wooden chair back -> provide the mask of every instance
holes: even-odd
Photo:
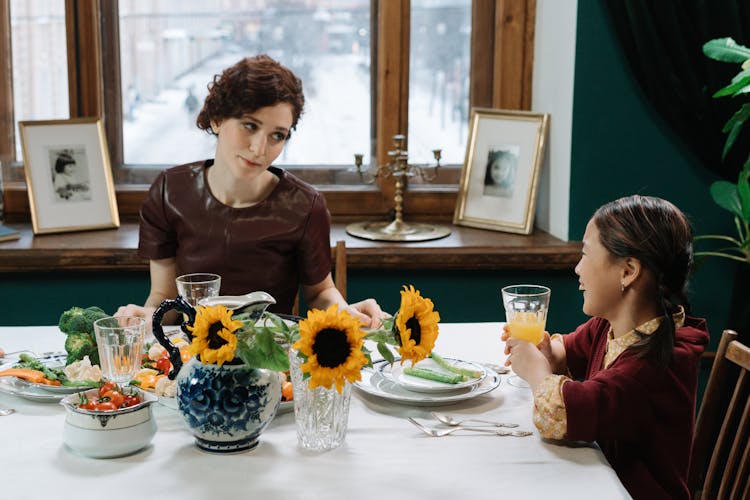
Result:
[[[737,333],[731,330],[725,330],[722,335],[697,418],[688,482],[695,499],[750,499],[750,348],[737,340]]]
[[[344,240],[338,240],[335,245],[331,247],[331,256],[333,264],[333,275],[335,287],[338,289],[344,299],[347,300],[347,262],[346,245]],[[299,315],[300,294],[302,293],[301,288],[295,299],[293,310],[293,315]]]

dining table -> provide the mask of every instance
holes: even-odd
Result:
[[[294,410],[277,414],[261,435],[258,447],[238,454],[212,454],[199,449],[176,407],[164,397],[152,406],[158,429],[149,447],[120,458],[95,459],[74,453],[62,441],[66,410],[61,404],[41,402],[0,390],[0,407],[16,409],[11,415],[0,417],[0,499],[100,499],[139,498],[159,500],[178,498],[182,500],[236,498],[261,499],[449,499],[608,499],[631,498],[596,443],[561,444],[541,438],[532,421],[533,398],[530,389],[508,384],[509,374],[486,368],[490,376],[500,378],[496,388],[453,401],[425,394],[423,400],[384,395],[363,384],[374,375],[365,369],[362,380],[353,387],[346,438],[341,447],[321,452],[306,451],[297,442]],[[444,357],[473,362],[502,370],[506,356],[500,336],[501,322],[478,323],[441,323],[434,351]],[[65,335],[55,326],[0,326],[0,346],[7,352],[29,350],[39,354],[63,350]],[[501,436],[462,430],[443,437],[429,437],[407,420],[407,416],[432,427],[446,428],[431,415],[434,410],[460,419],[475,418],[519,424],[517,428],[532,433],[525,437]],[[5,358],[3,368],[11,365],[12,357]]]

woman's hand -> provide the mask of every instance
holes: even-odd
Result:
[[[151,307],[140,306],[133,304],[129,304],[125,306],[120,306],[113,316],[118,317],[123,317],[127,316],[142,317],[146,319],[147,323],[147,331],[152,332],[152,320],[156,307]]]
[[[374,299],[370,298],[359,302],[348,305],[347,310],[348,312],[356,317],[363,323],[365,328],[376,328],[380,327],[382,318],[389,317],[390,315],[382,311],[378,303]]]

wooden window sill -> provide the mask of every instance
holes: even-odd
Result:
[[[374,242],[346,235],[344,223],[333,223],[330,242],[345,240],[347,248],[347,266],[352,269],[498,270],[511,269],[540,270],[572,270],[580,257],[581,242],[564,242],[538,229],[532,234],[527,236],[454,226],[450,235],[442,239],[417,243]],[[125,223],[118,229],[33,236],[30,224],[18,224],[10,223],[10,227],[19,228],[23,236],[18,240],[0,243],[0,273],[85,270],[96,271],[127,270],[148,270],[148,262],[137,255],[138,227],[137,223]]]

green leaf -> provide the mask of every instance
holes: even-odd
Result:
[[[736,184],[726,181],[715,181],[710,188],[710,192],[715,202],[721,207],[740,217],[742,216],[742,208]]]
[[[739,200],[741,207],[741,216],[743,220],[747,222],[750,218],[750,159],[744,166],[738,177],[737,188]]]
[[[394,356],[391,350],[383,343],[378,341],[377,346],[378,352],[382,355],[385,360],[392,364],[394,361]]]
[[[363,353],[365,356],[367,361],[365,365],[366,366],[371,367],[373,366],[372,359],[370,351],[365,348],[363,348]]]
[[[750,85],[750,69],[738,73],[732,80],[732,83],[714,93],[712,97],[717,98],[733,95],[737,95],[748,92],[748,89]]]
[[[744,124],[743,122],[737,122],[730,130],[724,145],[721,156],[722,160],[725,160],[727,155],[731,149],[738,136],[741,131]]]
[[[750,116],[750,103],[745,103],[731,116],[722,129],[722,132],[726,133],[727,132],[738,123],[743,123],[747,121]]]
[[[238,340],[238,349],[240,358],[248,365],[257,368],[263,368],[278,371],[289,371],[289,362],[286,350],[276,343],[273,330],[265,327],[255,327],[255,335],[249,335]]]
[[[737,63],[742,63],[750,58],[750,49],[738,44],[730,37],[711,40],[703,44],[703,53],[708,57],[712,59],[724,62]]]

